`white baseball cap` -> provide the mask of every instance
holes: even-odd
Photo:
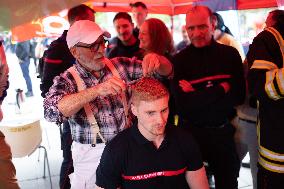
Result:
[[[95,42],[101,35],[103,35],[109,38],[111,37],[109,33],[105,31],[102,30],[95,22],[87,20],[79,20],[72,24],[67,33],[66,41],[69,49],[74,46],[78,43],[81,42],[87,44],[91,44]]]

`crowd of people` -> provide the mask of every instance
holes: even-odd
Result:
[[[91,188],[148,188],[209,189],[211,175],[216,189],[237,189],[241,162],[248,151],[250,156],[250,164],[254,189],[275,189],[282,185],[284,177],[283,161],[284,147],[281,142],[284,135],[281,114],[283,106],[284,86],[283,68],[284,58],[283,42],[284,30],[284,11],[280,10],[270,11],[266,21],[266,28],[254,40],[246,56],[220,15],[212,12],[207,6],[193,6],[186,12],[186,23],[183,27],[183,41],[175,48],[171,34],[163,21],[156,18],[147,18],[148,11],[145,3],[137,2],[131,5],[135,27],[130,14],[121,11],[114,16],[113,23],[117,35],[108,42],[110,34],[95,23],[95,11],[84,4],[71,8],[68,12],[69,30],[65,30],[59,38],[52,42],[42,57],[43,64],[40,88],[44,99],[44,116],[48,121],[57,123],[60,129],[63,160],[60,172],[59,188],[70,188],[76,189]],[[9,188],[18,188],[13,165],[11,161],[11,153],[0,131],[0,185]],[[1,68],[0,83],[0,102],[6,95],[8,70],[6,66],[5,51],[0,51]],[[33,93],[27,69],[29,62],[21,55],[25,52],[18,47],[18,57],[28,89],[26,95],[32,97]],[[2,175],[2,169],[11,174]]]

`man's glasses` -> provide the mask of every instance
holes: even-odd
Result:
[[[93,52],[97,52],[102,44],[104,44],[105,48],[108,46],[109,42],[108,40],[103,38],[104,39],[99,42],[97,42],[97,41],[92,44],[88,45],[81,45],[77,44],[74,46],[78,47],[87,48],[91,50]]]

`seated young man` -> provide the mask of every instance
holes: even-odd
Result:
[[[200,153],[198,148],[192,137],[189,133],[185,132],[179,128],[166,126],[169,110],[168,105],[169,93],[165,87],[157,80],[150,78],[144,77],[132,86],[131,110],[138,120],[136,124],[117,135],[113,140],[109,142],[105,148],[96,172],[96,188],[101,188],[114,189],[118,188],[129,189],[147,189],[151,188],[156,189],[160,188],[167,189],[165,188],[185,189],[190,187],[192,189],[207,189],[209,188]]]

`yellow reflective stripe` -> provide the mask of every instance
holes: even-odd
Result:
[[[255,60],[253,63],[253,64],[250,69],[267,69],[269,70],[274,69],[278,69],[277,65],[272,62],[264,60]]]
[[[277,41],[280,48],[280,50],[282,54],[282,59],[283,59],[282,63],[284,63],[284,41],[281,35],[277,30],[272,27],[268,27],[270,28],[266,28],[265,30],[270,32],[270,33],[274,35],[274,36]]]
[[[259,156],[259,157],[258,161],[261,166],[270,171],[280,173],[284,173],[284,165],[277,164],[269,162],[265,160]]]
[[[260,145],[259,146],[259,152],[263,157],[267,157],[266,158],[271,160],[280,162],[284,162],[284,154],[277,153],[267,149]]]
[[[258,145],[258,146],[262,145],[260,143],[260,136],[261,138],[260,131],[260,121],[257,115],[257,133]],[[257,99],[257,112],[258,110],[257,114],[258,116],[259,114],[259,102]]]
[[[284,71],[283,69],[279,69],[276,73],[276,79],[278,87],[282,95],[284,95],[284,75],[283,71]]]
[[[284,44],[284,41],[281,34],[278,32],[278,30],[272,27],[269,27],[264,29],[266,30],[273,34],[279,44],[282,45]]]
[[[266,79],[265,90],[268,96],[272,99],[277,100],[281,98],[277,93],[273,83],[274,78],[276,71],[277,70],[270,70],[272,71],[267,71],[266,74]]]

